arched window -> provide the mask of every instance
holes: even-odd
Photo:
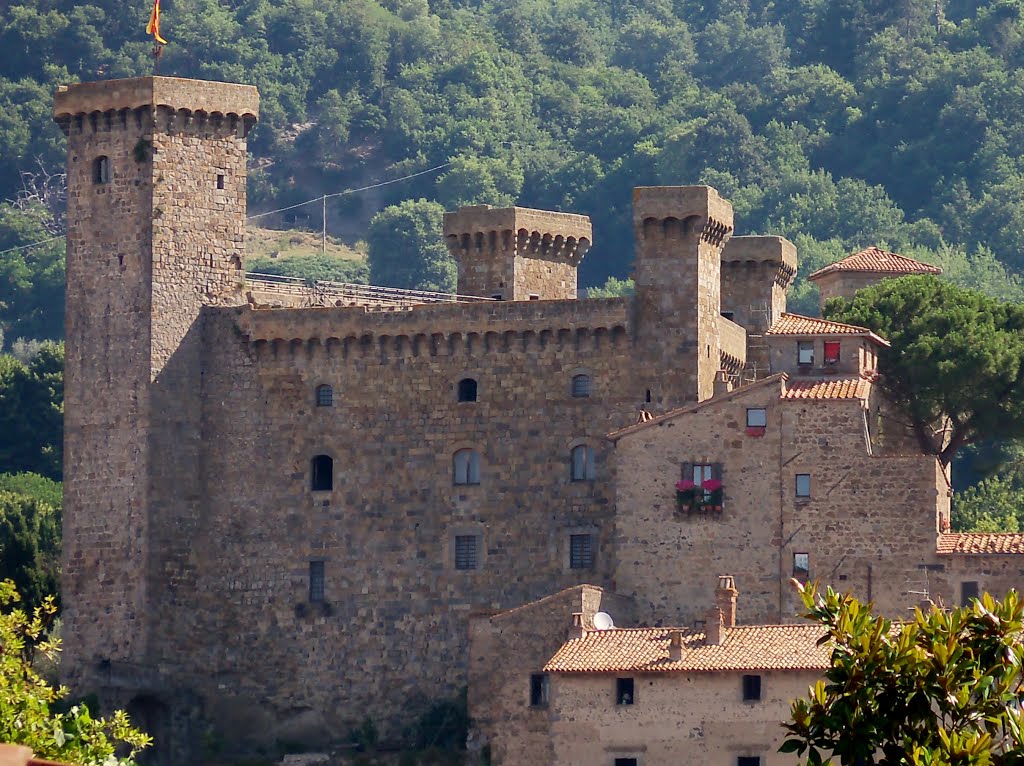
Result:
[[[595,452],[593,448],[586,445],[578,445],[571,450],[571,477],[572,481],[587,481],[596,479],[596,461]]]
[[[329,385],[323,384],[325,385],[319,385],[316,389],[316,405],[319,407],[333,407],[333,388]]]
[[[589,375],[583,374],[573,375],[571,391],[573,397],[582,398],[591,396],[591,379]]]
[[[453,484],[458,485],[475,485],[480,483],[480,458],[479,453],[471,449],[461,449],[453,454]]]
[[[478,393],[478,385],[476,380],[471,378],[464,378],[458,382],[458,402],[476,402]]]
[[[108,156],[100,156],[93,161],[93,181],[97,184],[105,184],[110,182],[110,165]]]
[[[333,460],[330,456],[321,454],[314,457],[311,462],[311,489],[314,491],[329,491],[333,489]]]

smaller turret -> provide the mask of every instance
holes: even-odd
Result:
[[[577,268],[591,244],[592,226],[588,216],[515,207],[495,209],[487,205],[461,207],[457,212],[444,213],[443,227],[446,245],[458,264],[458,293],[507,300],[552,300],[577,298]]]

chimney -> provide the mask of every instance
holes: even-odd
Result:
[[[572,615],[572,623],[568,633],[567,640],[570,640],[583,637],[585,635],[586,631],[584,623],[584,614],[581,612],[574,612]]]
[[[715,597],[715,602],[717,607],[721,612],[723,624],[727,627],[735,627],[736,623],[736,608],[738,592],[736,589],[733,576],[727,575],[720,575]]]
[[[723,616],[720,608],[716,606],[711,608],[707,614],[705,624],[705,640],[707,644],[720,645],[723,639]]]
[[[682,650],[682,631],[679,629],[673,629],[669,631],[669,659],[674,662],[681,660]]]

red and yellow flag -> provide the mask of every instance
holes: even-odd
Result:
[[[168,42],[160,36],[160,0],[154,0],[153,8],[150,20],[146,28],[146,33],[152,35],[157,43],[164,44]]]

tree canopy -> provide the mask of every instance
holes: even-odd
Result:
[[[892,344],[879,350],[879,384],[907,416],[924,450],[936,455],[948,466],[958,449],[984,439],[1007,440],[1024,437],[1024,305],[996,300],[974,290],[963,288],[930,276],[913,276],[887,280],[858,292],[851,303],[835,298],[824,307],[827,318],[870,328]]]
[[[50,342],[41,345],[27,363],[9,354],[0,355],[0,471],[12,473],[31,472],[57,480],[62,478],[63,390],[64,344]]]
[[[806,763],[816,766],[833,759],[844,766],[864,764],[932,766],[943,764],[981,766],[1019,763],[1024,756],[1024,692],[1024,605],[1015,591],[998,603],[987,593],[967,607],[944,610],[933,607],[917,611],[907,622],[897,623],[871,613],[871,606],[830,589],[823,595],[812,585],[798,586],[807,610],[805,617],[821,624],[832,649],[830,666],[805,699],[794,700],[781,751],[806,756]]]
[[[394,287],[450,292],[456,292],[456,266],[443,241],[441,226],[444,209],[439,203],[422,200],[410,200],[383,210],[373,218],[368,233],[370,280],[372,284]]]

